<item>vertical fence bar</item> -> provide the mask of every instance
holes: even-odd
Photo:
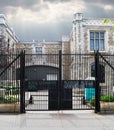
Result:
[[[61,108],[61,92],[62,88],[61,90],[62,86],[62,52],[63,51],[59,50],[59,77],[58,90],[58,110],[62,109]]]
[[[25,93],[24,89],[25,77],[25,51],[22,51],[20,57],[20,113],[25,113]]]
[[[100,74],[99,70],[100,72],[99,68],[100,70],[99,63],[99,52],[97,52],[99,51],[95,52],[95,113],[101,112],[100,111],[100,87],[99,82],[100,78]]]

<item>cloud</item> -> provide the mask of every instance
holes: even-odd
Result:
[[[72,21],[73,13],[80,11],[78,10],[83,11],[81,10],[85,9],[83,2],[76,2],[74,3],[68,2],[65,4],[60,2],[58,3],[54,3],[56,2],[50,3],[49,1],[47,2],[42,2],[38,4],[33,5],[32,8],[25,8],[21,7],[9,6],[6,7],[7,13],[6,13],[7,18],[10,23],[14,28],[15,31],[18,32],[18,36],[22,39],[20,40],[24,40],[24,38],[29,40],[30,39],[51,39],[60,40],[62,36],[63,33],[63,35],[67,34],[67,36],[70,32],[69,29],[70,31]],[[75,3],[79,5],[76,9]]]
[[[42,1],[40,0],[0,0],[0,7],[8,6],[19,7],[17,6],[29,7],[37,3],[40,3]]]
[[[85,1],[86,10],[84,11],[84,15],[91,18],[114,18],[113,11],[114,13],[114,1],[112,5],[111,2],[113,1],[109,0],[109,4],[106,0],[96,0],[95,4],[93,1],[87,0],[87,4]]]
[[[5,0],[8,2],[8,6],[5,7],[5,14],[6,14],[9,21],[12,22],[19,19],[20,22],[22,23],[31,22],[31,24],[36,24],[47,23],[51,22],[52,23],[64,21],[69,18],[72,18],[73,14],[77,12],[81,12],[87,14],[85,15],[90,15],[91,18],[92,14],[94,15],[92,16],[97,16],[101,17],[101,14],[103,17],[105,13],[106,15],[106,10],[113,10],[113,6],[105,4],[105,2],[109,4],[113,1],[109,0],[108,2],[105,0],[95,0],[97,1],[95,2],[91,0],[79,0],[81,1],[75,0],[17,0],[14,2],[15,0],[11,0],[14,1],[10,3],[10,0]],[[98,13],[95,10],[103,11]],[[104,4],[105,5],[101,4],[104,1],[105,1]],[[1,3],[4,5],[5,3],[6,2]]]
[[[18,6],[20,7],[14,7],[10,6],[6,7],[7,12],[7,16],[8,20],[13,22],[14,20],[18,19],[23,22],[31,22],[37,24],[41,23],[58,22],[63,21],[69,16],[75,12],[81,11],[85,9],[85,5],[84,7],[83,2],[75,2],[75,4],[70,2],[68,2],[65,4],[60,2],[58,3],[41,2],[41,3],[33,5],[32,8],[25,8]],[[78,5],[77,7],[74,5]]]
[[[84,13],[84,17],[100,18],[107,17],[113,17],[114,7],[114,1],[112,0],[94,0],[96,1],[90,0],[0,0],[0,12],[5,14],[9,23],[14,29],[21,39],[35,39],[33,38],[43,39],[43,37],[49,40],[50,39],[61,39],[62,34],[65,35],[65,34],[69,34],[70,31],[72,26],[73,14],[79,12]]]
[[[106,10],[113,10],[113,6],[111,5],[105,5],[104,8]]]
[[[56,2],[54,3],[61,2],[69,2],[73,0],[42,0],[45,2]]]
[[[26,25],[21,25],[20,27],[19,23],[13,24],[13,26],[15,29],[17,35],[21,41],[34,40],[40,40],[38,41],[45,39],[47,41],[60,41],[62,37],[62,35],[69,35],[71,30],[72,24],[68,24],[71,22],[69,22],[65,21],[67,22],[62,22],[57,24],[53,23],[41,24],[35,24],[31,25],[31,23],[26,23]]]
[[[42,2],[42,0],[0,0],[0,13],[8,14],[8,11],[12,12],[11,11],[7,9],[11,8],[9,9],[14,8],[20,8],[20,7],[24,9],[31,8],[31,10],[33,6]]]
[[[112,0],[94,0],[96,1],[90,0],[83,0],[81,1],[85,1],[84,2],[89,4],[90,3],[96,4],[96,3],[104,5],[102,4],[109,4],[114,5],[114,1]]]

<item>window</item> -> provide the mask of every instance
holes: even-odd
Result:
[[[57,80],[57,74],[47,74],[47,80]]]
[[[36,47],[36,54],[42,54],[42,47]]]
[[[90,32],[90,49],[91,51],[96,50],[104,50],[104,32]]]
[[[105,81],[105,66],[101,64],[100,65],[100,83],[104,83]],[[92,64],[91,67],[91,77],[95,77],[95,64]]]

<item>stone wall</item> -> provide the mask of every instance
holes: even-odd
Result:
[[[9,27],[11,26],[8,25],[8,23],[4,15],[2,14],[0,14],[0,53],[5,54],[12,54],[16,53],[16,44],[18,41],[18,40],[13,29]]]
[[[54,44],[49,43],[48,44],[44,44],[45,55],[46,54],[59,54],[59,50],[61,50],[61,43],[57,44],[56,42],[55,44],[53,43]]]
[[[62,39],[62,54],[70,54],[71,52],[70,53],[71,49],[70,44],[70,40],[68,36],[63,36]]]
[[[92,26],[85,26],[84,29],[84,37],[85,51],[87,53],[91,53],[90,48],[90,34],[89,36],[90,31],[104,31],[105,35],[105,50],[101,52],[104,53],[102,52],[106,53],[110,52],[109,48],[111,47],[109,46],[114,46],[114,28],[106,26],[97,26],[99,25],[94,26],[90,25]]]
[[[16,46],[16,52],[19,53],[23,50],[25,50],[25,53],[28,54],[32,54],[32,44],[26,43],[17,43]]]

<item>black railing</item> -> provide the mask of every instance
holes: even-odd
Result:
[[[96,52],[95,53],[95,113],[100,112],[100,72],[99,59],[99,55],[98,51]]]
[[[20,55],[20,103],[21,103],[20,107],[20,111],[21,113],[25,113],[25,51],[22,51]]]
[[[104,54],[102,54],[97,51],[95,54],[95,60],[96,66],[95,64],[96,72],[96,77],[95,75],[96,79],[96,103],[95,112],[112,111],[114,111],[113,107],[109,105],[109,102],[114,102],[114,55]],[[105,105],[106,103],[107,101],[107,105]]]
[[[25,111],[22,111],[23,102],[25,102],[25,100],[21,100],[23,96],[21,92],[24,90],[22,90],[24,87],[24,83],[23,81],[24,79],[25,78],[19,75],[19,77],[21,78],[17,79],[17,69],[23,70],[21,71],[21,75],[23,75],[24,71],[24,69],[22,65],[22,64],[25,65],[25,62],[23,60],[24,52],[21,52],[21,53],[17,55],[18,54],[11,54],[7,55],[3,54],[5,55],[2,54],[0,61],[0,71],[1,69],[0,76],[0,103],[1,107],[0,112],[11,112],[16,113],[14,112],[22,113]],[[23,110],[25,108],[24,106]]]
[[[64,54],[60,51],[59,50],[59,54],[44,54],[40,55],[34,54],[26,54],[25,57],[25,78],[27,81],[28,87],[29,85],[28,90],[26,88],[25,97],[25,103],[26,105],[25,110],[35,110],[33,111],[42,110],[78,110],[86,110],[95,109],[94,105],[94,103],[92,107],[90,104],[90,101],[95,98],[95,90],[94,85],[92,85],[95,80],[95,74],[94,77],[91,77],[91,73],[90,66],[94,61],[94,55],[86,54]],[[32,95],[34,101],[33,105],[29,104],[30,95]],[[18,72],[19,74],[19,69]]]
[[[1,89],[0,91],[4,91],[4,98],[16,97],[14,104],[20,105],[20,112],[23,113],[28,110],[72,110],[88,110],[93,109],[96,113],[100,111],[100,105],[101,95],[107,94],[108,95],[113,94],[114,79],[113,64],[114,66],[113,59],[113,55],[102,55],[98,52],[95,52],[95,54],[64,54],[63,55],[61,51],[57,54],[44,54],[40,55],[34,54],[25,54],[25,52],[21,52],[21,54],[17,55],[9,55],[1,56],[4,60],[0,61],[1,72],[0,73],[0,83]],[[2,98],[1,103],[6,102],[6,100]],[[14,99],[10,99],[11,103]],[[33,102],[31,104],[31,98]]]

